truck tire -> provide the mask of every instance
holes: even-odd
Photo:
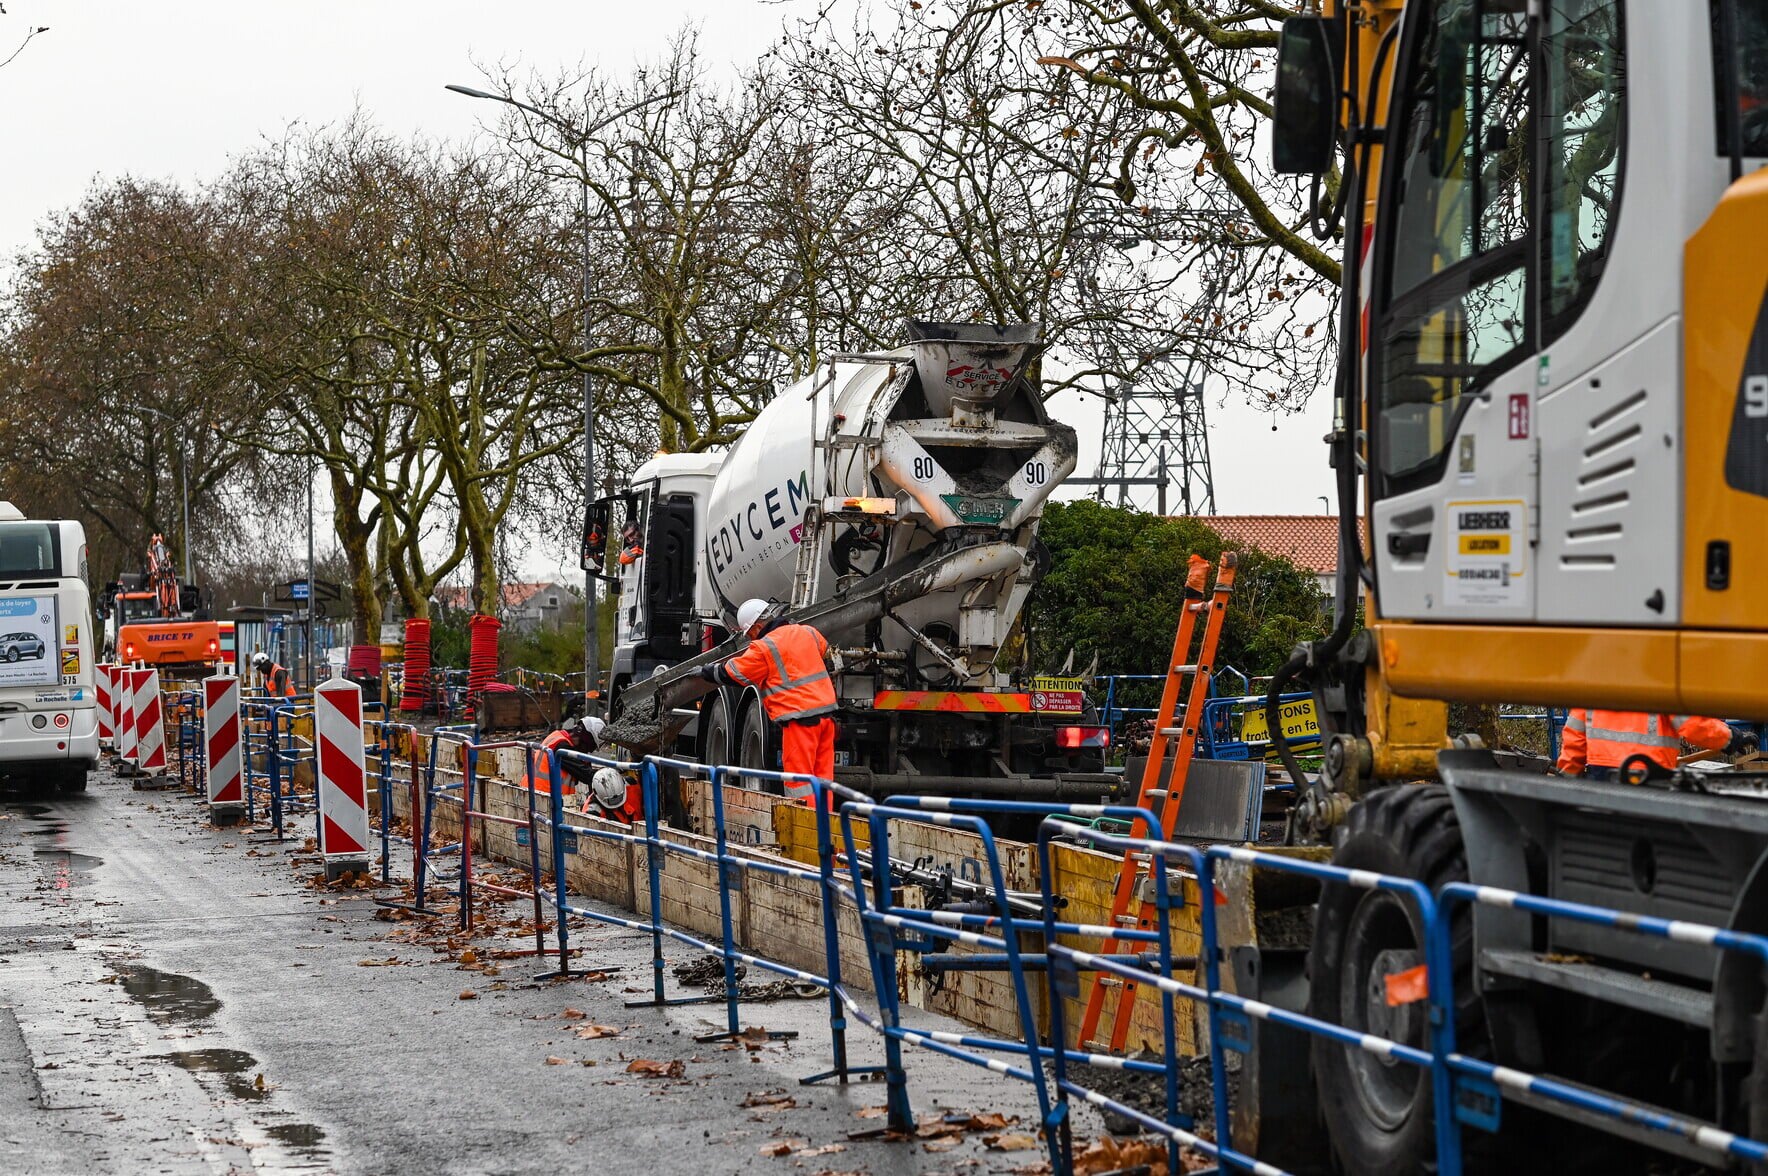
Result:
[[[731,719],[731,708],[725,690],[720,690],[708,696],[700,745],[701,761],[710,765],[721,765],[733,762],[731,755],[735,736]]]
[[[740,710],[737,741],[732,750],[731,761],[739,766],[764,770],[777,770],[778,766],[771,754],[775,744],[772,726],[759,699],[751,698]],[[769,779],[755,780],[744,781],[743,786],[783,796],[784,788],[778,781]]]
[[[1309,963],[1309,1014],[1321,1020],[1421,1047],[1428,1046],[1428,1003],[1421,1001],[1391,1009],[1385,1002],[1385,978],[1422,963],[1423,926],[1415,907],[1397,894],[1330,884],[1322,888]],[[1311,1055],[1327,1134],[1340,1170],[1360,1176],[1403,1176],[1436,1170],[1431,1082],[1427,1071],[1315,1036]],[[1335,866],[1414,878],[1432,889],[1467,878],[1466,856],[1448,790],[1439,785],[1400,785],[1380,789],[1353,807],[1332,859]],[[1458,1050],[1475,1057],[1490,1056],[1490,1046],[1482,1008],[1472,981],[1472,920],[1464,904],[1457,911],[1453,940]],[[1469,1170],[1479,1170],[1473,1152],[1493,1138],[1480,1131],[1466,1131]]]
[[[82,793],[87,791],[90,765],[88,761],[71,761],[63,768],[59,784],[59,790],[64,793]]]

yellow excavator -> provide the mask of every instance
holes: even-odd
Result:
[[[1768,169],[1768,4],[1761,0],[1326,0],[1318,13],[1284,21],[1271,136],[1277,171],[1312,178],[1314,230],[1345,247],[1333,455],[1340,501],[1340,613],[1331,635],[1299,650],[1270,686],[1271,731],[1280,694],[1310,688],[1328,731],[1324,771],[1311,778],[1281,745],[1292,779],[1309,780],[1290,815],[1293,841],[1330,846],[1335,864],[1442,884],[1459,881],[1626,913],[1620,920],[1579,921],[1472,903],[1457,908],[1453,953],[1456,1036],[1467,1055],[1657,1106],[1684,1126],[1652,1131],[1514,1086],[1456,1085],[1472,1172],[1543,1161],[1570,1171],[1688,1171],[1677,1163],[1728,1167],[1727,1133],[1768,1140],[1768,999],[1763,960],[1684,937],[1638,935],[1634,915],[1768,934],[1768,774],[1748,770],[1645,772],[1610,781],[1561,776],[1451,735],[1448,704],[1533,704],[1768,720]],[[1424,1007],[1394,1001],[1392,984],[1423,960],[1419,916],[1393,893],[1328,885],[1320,895],[1302,986],[1314,1015],[1369,1033],[1425,1041]],[[1431,1075],[1321,1038],[1306,1048],[1313,1096],[1339,1170],[1360,1176],[1434,1171]]]

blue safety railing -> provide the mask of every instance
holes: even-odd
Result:
[[[574,975],[573,928],[588,922],[635,931],[650,939],[650,992],[630,1007],[722,1003],[724,1025],[700,1040],[723,1040],[744,1033],[739,967],[775,974],[825,993],[832,1067],[802,1082],[884,1077],[888,1130],[912,1131],[909,1055],[926,1050],[1028,1086],[1053,1174],[1074,1171],[1071,1104],[1078,1100],[1112,1112],[1166,1141],[1169,1171],[1181,1170],[1181,1151],[1202,1157],[1219,1171],[1281,1173],[1234,1138],[1230,1054],[1251,1051],[1260,1024],[1366,1052],[1424,1075],[1433,1112],[1434,1171],[1453,1176],[1464,1170],[1462,1132],[1498,1129],[1501,1103],[1525,1098],[1534,1109],[1651,1133],[1747,1164],[1768,1163],[1768,1145],[1687,1117],[1547,1075],[1508,1069],[1462,1052],[1456,1040],[1455,920],[1472,904],[1598,925],[1768,960],[1768,938],[1461,883],[1434,892],[1414,879],[1354,870],[1245,847],[1184,845],[1140,835],[1158,827],[1154,814],[1136,807],[895,796],[880,801],[819,778],[655,756],[625,760],[523,743],[479,742],[471,727],[440,727],[421,751],[410,726],[381,718],[364,723],[368,773],[377,790],[382,879],[392,879],[393,845],[411,845],[415,909],[471,924],[476,893],[534,902],[535,955],[557,956],[553,977]],[[1221,974],[1228,949],[1218,915],[1220,869],[1227,864],[1302,877],[1318,885],[1388,893],[1410,910],[1419,928],[1424,1017],[1416,1037],[1403,1041],[1241,996]],[[1208,1123],[1194,1122],[1181,1106],[1177,1067],[1157,1058],[1126,1058],[1075,1042],[1065,998],[1080,999],[1088,982],[1145,987],[1159,1025],[1163,1058],[1179,1057],[1181,1017],[1204,1018],[1213,1102]],[[899,953],[911,953],[926,973],[1002,973],[1018,1035],[915,1025],[899,984]],[[1055,846],[1062,841],[1139,861],[1153,915],[1133,925],[1109,926],[1063,917]],[[780,959],[739,939],[736,896],[754,874],[795,880],[821,899],[822,962]],[[815,815],[816,864],[763,854],[728,839],[725,790],[732,785],[809,786]],[[896,876],[914,874],[891,849],[905,821],[960,830],[976,840],[979,875],[956,908],[906,901]],[[280,833],[280,814],[299,803],[282,782],[304,751],[287,733],[301,705],[249,699],[248,798],[262,797]],[[613,910],[571,895],[568,860],[590,838],[644,852],[642,912]],[[711,866],[717,893],[717,933],[673,927],[665,919],[665,883],[671,859]],[[567,809],[566,778],[587,775],[608,767],[638,782],[644,816],[633,826]],[[710,782],[709,842],[673,835],[664,823],[663,782],[677,774]],[[527,888],[475,878],[478,830],[495,824],[513,827],[526,854]],[[1011,891],[996,822],[1037,818],[1036,891]],[[722,961],[723,992],[685,997],[668,992],[666,947],[681,947]],[[519,746],[526,775],[514,804],[489,794],[481,756]],[[1089,1077],[1102,1068],[1160,1078],[1160,1108],[1132,1105]],[[840,919],[858,917],[871,991],[866,993],[842,972]],[[200,709],[181,696],[175,703],[181,754],[200,755]],[[872,1031],[883,1049],[881,1064],[854,1065],[848,1036],[856,1024]],[[459,841],[433,846],[434,824],[443,805],[459,813]],[[1176,917],[1183,911],[1196,946],[1189,954],[1175,954]],[[409,795],[409,837],[396,831],[395,799]],[[439,883],[454,899],[453,911],[425,905]],[[1047,978],[1048,999],[1034,1002],[1033,978]],[[1084,945],[1108,937],[1120,945],[1107,952]]]

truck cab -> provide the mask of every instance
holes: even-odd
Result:
[[[611,556],[602,578],[610,583],[616,602],[615,646],[610,673],[610,692],[616,696],[626,685],[650,676],[657,668],[676,664],[702,652],[703,617],[718,614],[710,583],[696,571],[697,552],[706,529],[707,504],[713,482],[724,459],[724,454],[661,454],[640,466],[623,492],[600,502]]]

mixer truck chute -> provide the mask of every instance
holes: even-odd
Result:
[[[721,454],[660,455],[641,466],[620,493],[590,507],[585,564],[598,566],[613,528],[637,527],[641,557],[607,569],[618,597],[611,739],[648,751],[679,736],[712,761],[771,768],[778,764],[778,740],[754,695],[699,681],[693,669],[740,647],[732,633],[737,605],[748,597],[779,601],[792,620],[818,627],[843,658],[837,674],[839,775],[861,787],[947,792],[998,791],[1096,797],[1114,787],[1095,741],[1058,738],[1058,729],[1075,721],[1033,712],[1017,671],[998,666],[999,654],[1046,562],[1035,533],[1044,502],[1076,465],[1075,433],[1047,416],[1030,365],[1038,350],[1035,327],[910,322],[907,346],[888,353],[836,358],[776,395],[732,446]]]

